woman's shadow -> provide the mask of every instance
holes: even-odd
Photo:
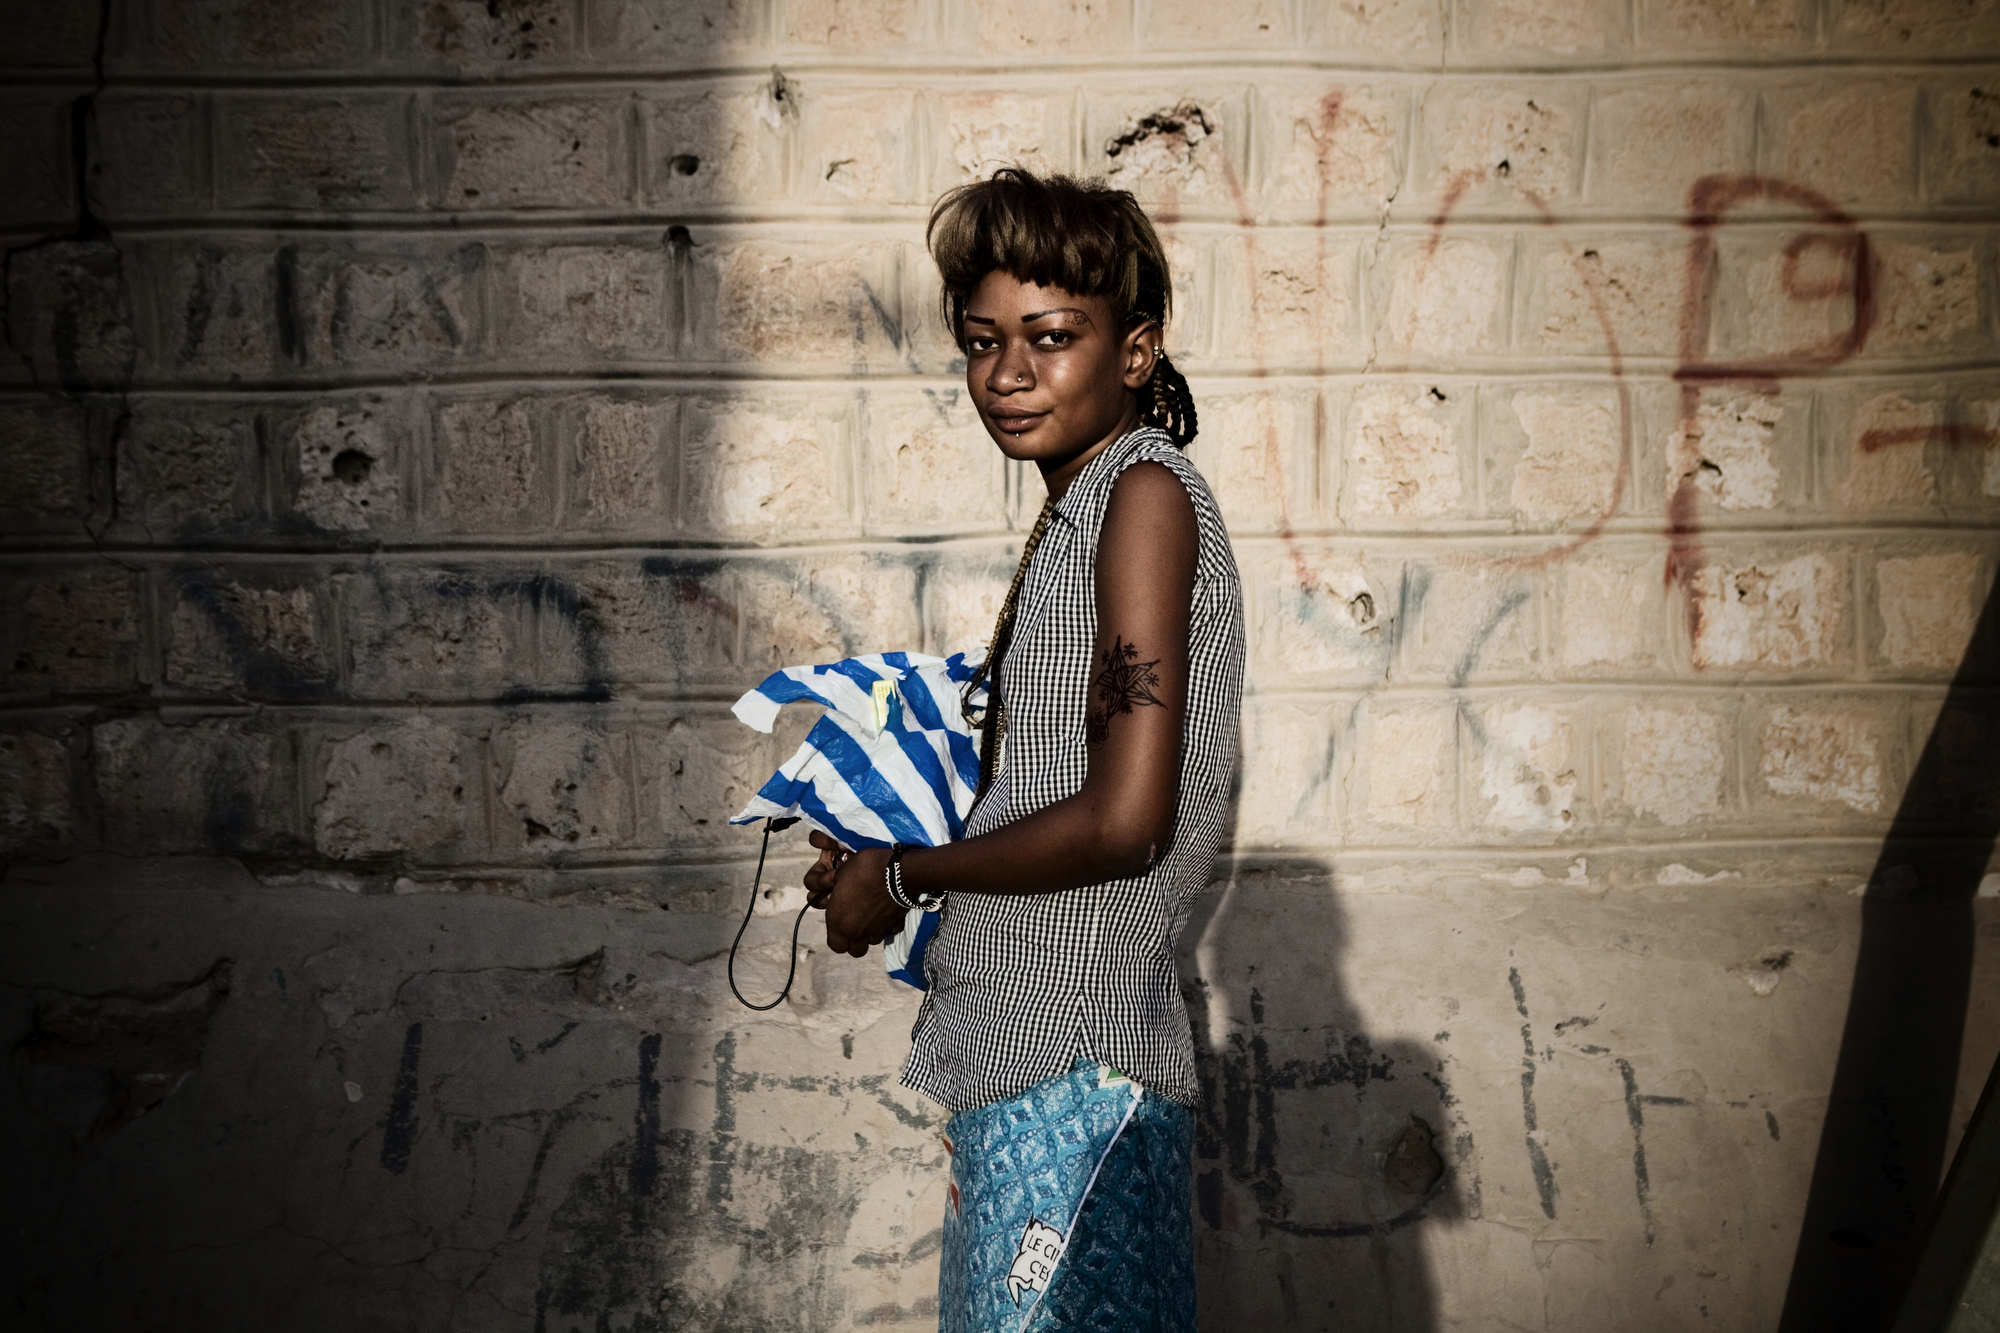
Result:
[[[1469,1156],[1470,1138],[1455,1111],[1444,1058],[1428,1042],[1374,1036],[1342,983],[1340,965],[1350,937],[1332,866],[1309,858],[1237,865],[1220,886],[1199,901],[1182,936],[1180,964],[1202,1089],[1194,1156],[1197,1261],[1202,1327],[1407,1331],[1438,1328],[1437,1291],[1425,1245],[1425,1232],[1477,1208],[1477,1181],[1464,1182],[1456,1166]]]

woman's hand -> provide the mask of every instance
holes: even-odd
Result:
[[[893,937],[904,925],[905,913],[888,895],[885,874],[890,853],[885,849],[868,849],[851,853],[822,831],[812,830],[808,841],[821,852],[819,860],[803,877],[811,905],[825,909],[828,946],[831,950],[858,958],[865,956],[869,947]]]
[[[808,890],[810,906],[823,909],[826,897],[833,887],[834,873],[853,853],[833,839],[816,829],[809,831],[809,841],[820,853],[815,865],[805,873],[803,881]]]

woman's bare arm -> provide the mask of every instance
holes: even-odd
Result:
[[[1142,873],[1164,849],[1173,829],[1186,705],[1188,638],[1198,539],[1194,508],[1180,480],[1163,465],[1142,462],[1125,470],[1113,488],[1098,546],[1096,582],[1098,625],[1086,715],[1087,776],[1078,793],[989,833],[940,847],[905,851],[903,881],[911,892],[1039,893],[1060,891]],[[815,833],[812,842],[827,853],[805,880],[816,901],[825,903],[830,947],[859,956],[900,927],[902,916],[882,887],[888,853],[877,849],[836,861],[831,840]]]

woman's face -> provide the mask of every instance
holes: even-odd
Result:
[[[985,276],[967,300],[964,323],[968,390],[986,428],[1006,457],[1036,463],[1056,492],[1099,450],[1138,424],[1138,389],[1148,381],[1158,342],[1158,327],[1150,324],[1123,330],[1105,297],[1081,297],[1060,289],[1023,282],[1007,273],[997,270]]]

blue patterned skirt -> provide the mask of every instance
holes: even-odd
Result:
[[[1192,1114],[1093,1060],[1079,1060],[1069,1074],[1047,1080],[1017,1097],[959,1114],[946,1127],[953,1180],[944,1227],[940,1290],[940,1333],[1196,1333],[1190,1205]]]

